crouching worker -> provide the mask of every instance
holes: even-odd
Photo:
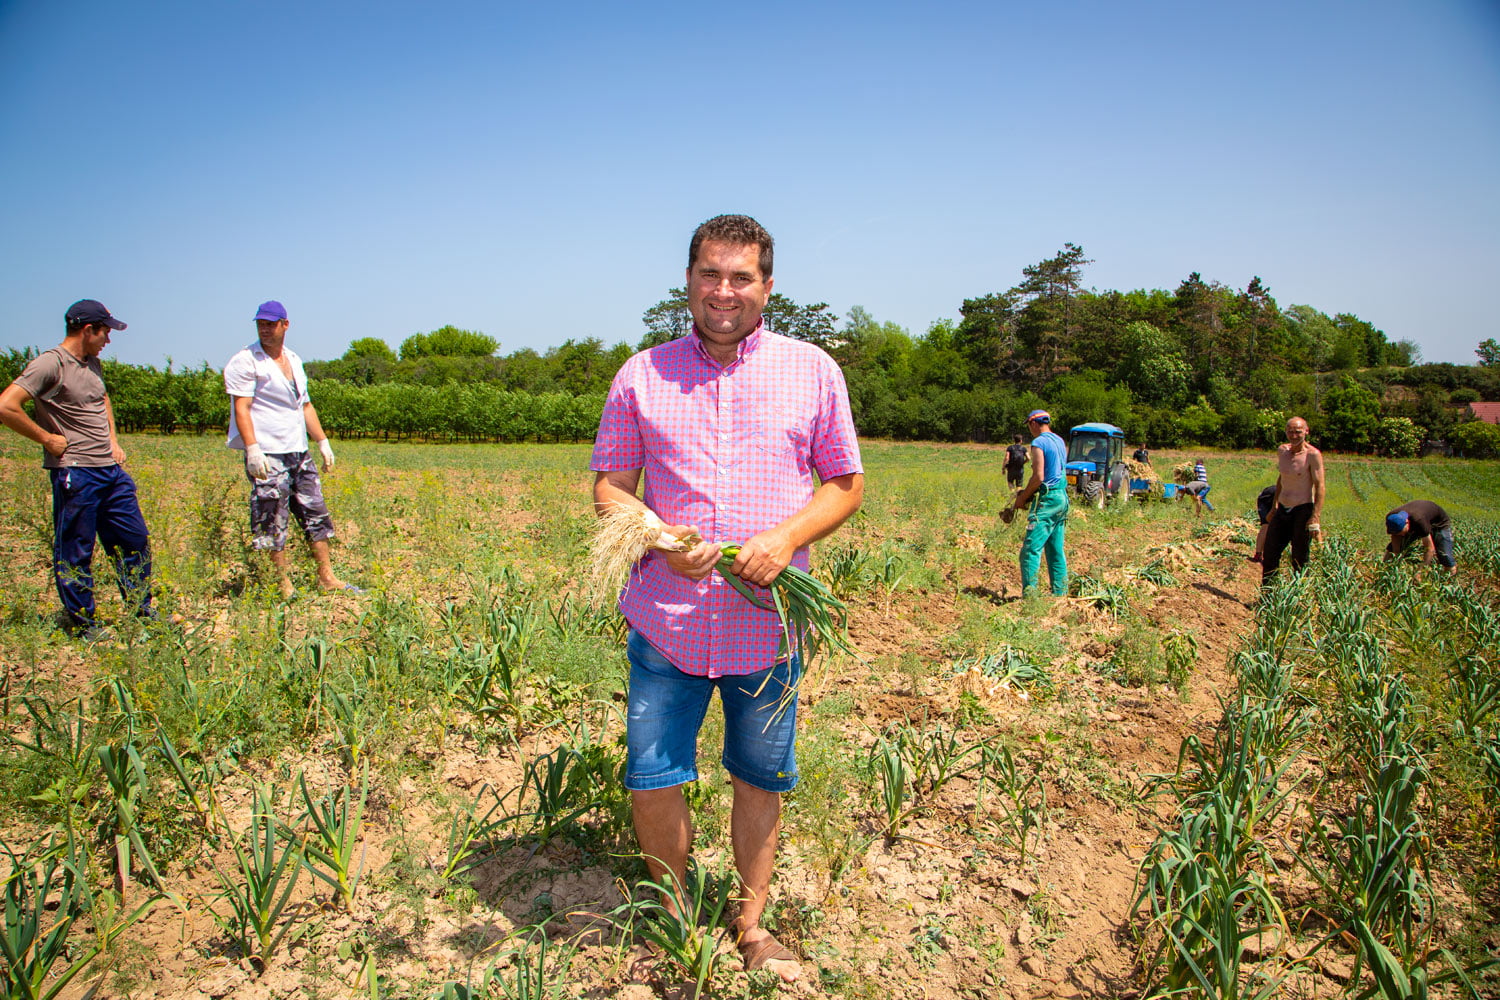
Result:
[[[1211,488],[1205,481],[1195,480],[1182,486],[1181,492],[1193,500],[1195,508],[1195,516],[1201,517],[1203,508],[1207,507],[1211,512],[1215,510],[1213,503],[1206,498]]]
[[[277,301],[262,303],[255,317],[258,339],[228,360],[223,373],[225,388],[233,401],[227,447],[243,451],[246,472],[251,484],[250,515],[254,549],[267,551],[278,574],[280,591],[285,599],[295,595],[285,548],[290,512],[302,527],[315,562],[319,588],[325,592],[362,592],[361,588],[343,582],[332,570],[329,543],[335,528],[321,490],[319,474],[308,452],[309,435],[319,445],[324,471],[334,468],[335,456],[308,394],[307,378],[300,357],[283,343],[289,324],[285,308]]]
[[[1430,566],[1434,559],[1451,574],[1457,569],[1453,553],[1453,542],[1450,517],[1444,509],[1432,501],[1416,500],[1390,511],[1386,517],[1386,528],[1389,540],[1386,552],[1387,559],[1397,556],[1412,542],[1420,541],[1422,563]]]
[[[1203,508],[1207,507],[1210,511],[1214,511],[1214,505],[1206,498],[1211,489],[1208,482],[1208,473],[1204,463],[1201,459],[1194,464],[1191,480],[1182,487],[1181,492],[1191,497],[1194,502],[1195,516],[1201,518]]]

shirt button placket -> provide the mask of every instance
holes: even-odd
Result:
[[[728,372],[721,370],[718,381],[719,408],[717,426],[717,440],[714,444],[715,463],[718,468],[714,492],[716,497],[715,512],[716,530],[723,530],[718,523],[718,514],[728,502],[727,494],[730,456],[729,441],[733,426],[733,397],[732,384],[728,377]],[[725,638],[720,623],[720,616],[717,610],[710,615],[710,671],[715,677],[722,673],[724,653],[722,646]]]
[[[719,390],[718,438],[715,448],[716,463],[719,480],[716,494],[723,500],[723,489],[727,484],[729,456],[729,435],[732,427],[733,397],[726,371],[721,372],[719,378]]]

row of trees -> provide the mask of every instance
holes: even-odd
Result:
[[[488,384],[510,391],[588,395],[605,393],[616,371],[635,350],[623,341],[608,349],[599,338],[570,339],[542,354],[528,348],[500,357],[497,340],[484,334],[446,326],[427,334],[416,334],[404,340],[397,352],[379,338],[355,339],[340,358],[329,361],[309,361],[305,365],[310,380],[327,380],[360,385],[376,385],[390,382],[437,387],[449,384]]]
[[[118,428],[125,433],[151,429],[170,434],[179,431],[201,433],[226,429],[230,410],[221,372],[204,364],[196,368],[176,369],[170,359],[164,369],[121,363],[107,358],[102,361],[105,381]],[[7,350],[0,354],[0,386],[8,385],[38,353],[34,348]]]
[[[1174,290],[1098,291],[1084,289],[1085,251],[1070,242],[1051,257],[1024,268],[1015,286],[963,301],[958,321],[940,320],[919,336],[855,307],[842,323],[825,303],[799,304],[779,293],[770,297],[765,314],[771,329],[822,346],[838,360],[847,375],[857,426],[866,435],[907,439],[999,441],[1020,429],[1026,410],[1046,404],[1063,424],[1096,418],[1120,424],[1133,439],[1167,447],[1197,444],[1259,448],[1278,441],[1287,414],[1305,414],[1330,448],[1397,453],[1413,452],[1424,437],[1448,437],[1464,419],[1464,402],[1500,396],[1500,349],[1480,345],[1480,366],[1422,365],[1415,344],[1392,340],[1371,324],[1350,313],[1327,314],[1303,304],[1282,309],[1258,276],[1240,291],[1191,273]],[[356,340],[341,359],[309,365],[310,375],[351,383],[488,383],[513,391],[601,394],[629,354],[689,333],[691,320],[684,288],[675,288],[643,313],[644,336],[636,346],[572,339],[542,354],[526,349],[502,357],[493,338],[449,327],[408,338],[397,351],[375,339]]]
[[[1016,285],[963,301],[957,320],[937,320],[921,335],[877,320],[857,305],[841,323],[826,303],[802,304],[776,293],[765,308],[770,328],[828,349],[845,371],[857,426],[865,436],[948,441],[1000,441],[1023,429],[1026,411],[1046,405],[1062,428],[1089,419],[1120,424],[1130,439],[1156,446],[1266,447],[1280,440],[1287,415],[1305,415],[1321,445],[1341,450],[1409,454],[1426,438],[1450,439],[1472,453],[1484,451],[1485,430],[1464,428],[1467,402],[1500,398],[1500,347],[1491,339],[1478,346],[1479,365],[1421,364],[1419,350],[1349,313],[1326,314],[1303,304],[1282,309],[1258,276],[1240,291],[1191,273],[1172,290],[1094,291],[1082,286],[1088,259],[1080,246],[1068,242],[1056,255],[1024,268]],[[306,363],[321,414],[334,433],[497,440],[584,440],[594,432],[589,420],[619,367],[634,352],[689,333],[691,318],[684,289],[676,287],[643,314],[644,335],[637,345],[574,338],[541,353],[527,348],[503,356],[493,336],[449,326],[410,336],[395,350],[378,338],[357,338],[339,359]],[[106,363],[118,421],[125,429],[202,430],[224,426],[228,410],[217,371],[206,367],[176,371]]]
[[[1093,419],[1119,424],[1131,439],[1166,448],[1198,444],[1243,448],[1270,446],[1280,440],[1286,418],[1294,413],[1308,417],[1325,445],[1343,450],[1411,454],[1425,437],[1452,437],[1472,453],[1483,453],[1486,430],[1460,428],[1468,401],[1500,398],[1500,348],[1491,340],[1479,347],[1480,366],[1421,365],[1419,349],[1409,341],[1390,341],[1382,331],[1351,313],[1326,314],[1302,304],[1282,310],[1259,276],[1239,291],[1192,273],[1173,290],[1095,291],[1083,289],[1084,250],[1071,242],[1050,258],[1022,269],[1021,280],[1010,288],[963,301],[959,321],[940,320],[918,337],[855,306],[842,326],[823,303],[802,308],[787,300],[766,311],[773,329],[825,347],[844,367],[857,425],[866,435],[910,439],[1001,441],[1023,428],[1024,414],[1038,405],[1051,409],[1060,427]],[[645,347],[688,330],[690,322],[681,288],[644,314]]]
[[[1123,352],[1109,367],[1075,367],[1029,387],[1024,379],[985,379],[963,364],[964,342],[957,324],[939,322],[915,339],[893,324],[882,324],[855,308],[834,351],[843,365],[860,431],[873,436],[920,439],[1000,441],[1021,429],[1026,411],[1044,405],[1062,427],[1093,419],[1119,424],[1130,439],[1162,448],[1197,444],[1236,448],[1268,447],[1281,439],[1285,420],[1292,414],[1306,416],[1322,444],[1339,450],[1412,454],[1424,438],[1452,438],[1467,415],[1466,404],[1482,398],[1500,398],[1500,369],[1449,365],[1419,365],[1294,373],[1262,367],[1245,379],[1218,372],[1200,381],[1182,369],[1174,352]],[[1125,332],[1164,340],[1160,330]]]
[[[450,383],[440,386],[389,383],[363,386],[326,380],[312,384],[319,416],[325,428],[338,437],[422,438],[448,440],[513,442],[536,441],[591,441],[599,423],[605,399],[604,393],[585,394],[512,392],[494,385]]]
[[[604,393],[513,392],[492,384],[451,382],[437,386],[396,382],[365,384],[325,379],[311,381],[310,389],[324,427],[335,436],[506,442],[591,440],[597,427],[604,402]],[[227,428],[230,410],[221,372],[206,366],[177,370],[170,364],[163,369],[104,360],[103,368],[117,425],[122,432],[158,431],[163,432],[223,433]],[[35,355],[35,350],[11,350],[0,355],[0,385],[9,384]]]

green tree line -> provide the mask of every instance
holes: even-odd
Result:
[[[963,301],[958,321],[939,320],[918,337],[855,308],[827,346],[844,368],[857,421],[864,433],[894,437],[998,441],[1021,429],[1021,417],[1034,405],[1048,407],[1060,427],[1094,419],[1121,425],[1130,439],[1158,447],[1206,445],[1236,448],[1267,447],[1280,440],[1287,415],[1305,415],[1324,446],[1341,450],[1412,454],[1424,438],[1451,438],[1482,452],[1488,431],[1461,429],[1468,401],[1500,398],[1500,370],[1480,347],[1480,366],[1423,365],[1414,343],[1388,340],[1383,331],[1349,313],[1326,314],[1306,305],[1281,309],[1258,276],[1239,291],[1191,274],[1173,290],[1097,291],[1083,289],[1083,248],[1069,243],[1052,257],[1022,269],[1021,280],[1009,288]]]
[[[963,300],[957,319],[939,319],[918,335],[855,306],[841,323],[826,303],[800,304],[779,293],[771,296],[764,313],[771,329],[826,348],[844,369],[857,428],[866,436],[921,440],[1000,442],[1021,431],[1029,409],[1046,406],[1060,428],[1096,419],[1121,425],[1130,440],[1156,447],[1266,448],[1281,440],[1286,417],[1306,416],[1321,447],[1408,456],[1426,439],[1443,440],[1469,455],[1500,454],[1500,429],[1469,420],[1468,402],[1500,399],[1500,348],[1492,338],[1478,345],[1476,365],[1423,364],[1415,343],[1390,340],[1380,329],[1350,313],[1327,314],[1305,304],[1281,308],[1259,276],[1239,290],[1191,273],[1172,290],[1100,291],[1084,287],[1085,251],[1069,242],[1054,255],[1024,268],[1011,287]],[[632,353],[689,333],[692,321],[682,287],[643,312],[644,334],[635,345],[574,338],[541,352],[528,348],[502,355],[495,337],[450,326],[409,336],[395,349],[377,337],[356,338],[340,358],[305,364],[324,425],[337,435],[504,441],[589,439],[611,379]],[[176,370],[105,362],[106,376],[121,428],[206,431],[224,426],[229,412],[219,373],[210,367]],[[0,375],[14,376],[30,353],[13,351],[0,359]]]
[[[325,430],[340,438],[360,437],[507,442],[591,440],[604,404],[604,393],[539,392],[511,391],[495,384],[452,381],[438,385],[398,382],[360,383],[310,378],[310,391]],[[105,360],[102,365],[117,425],[122,432],[219,433],[226,431],[231,407],[223,386],[222,372],[207,366],[176,370],[170,362],[164,369]],[[11,349],[0,355],[0,385],[8,384],[37,353],[32,349]]]

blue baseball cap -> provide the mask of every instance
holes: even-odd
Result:
[[[260,305],[254,320],[284,321],[288,319],[285,307],[279,301],[269,300]]]
[[[101,302],[96,300],[84,299],[74,303],[66,312],[65,319],[66,325],[71,328],[87,325],[104,325],[115,331],[126,330],[127,324],[113,317]]]
[[[1050,424],[1051,420],[1049,413],[1042,409],[1037,409],[1028,414],[1027,419],[1028,423],[1034,421],[1039,423]]]
[[[1389,514],[1386,519],[1386,529],[1389,534],[1396,534],[1401,532],[1407,527],[1410,518],[1409,513],[1403,510],[1398,510]]]

